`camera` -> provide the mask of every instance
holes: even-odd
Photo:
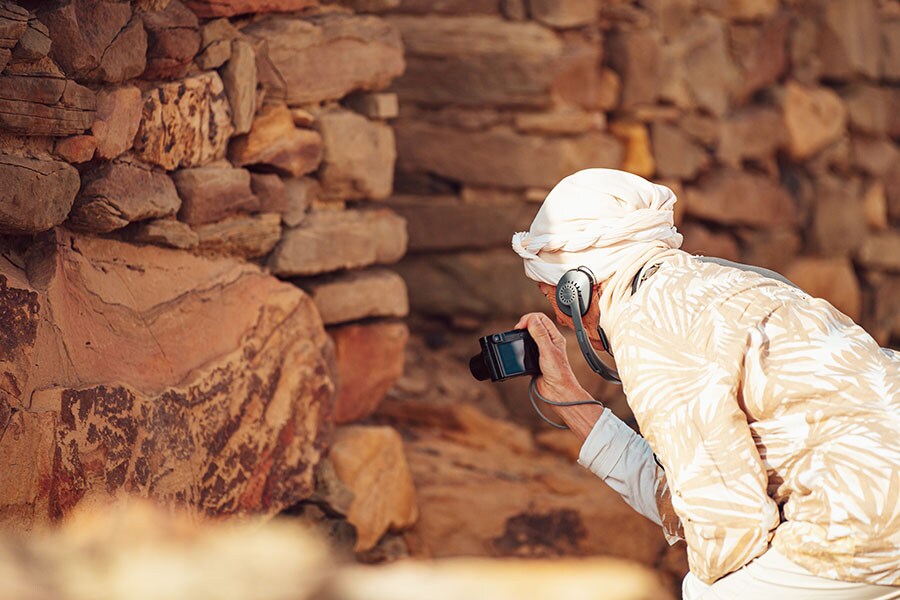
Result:
[[[516,329],[510,331],[489,335],[479,339],[481,352],[470,359],[469,367],[474,378],[480,381],[489,380],[496,382],[523,375],[540,375],[539,360],[539,351],[537,345],[526,329]]]

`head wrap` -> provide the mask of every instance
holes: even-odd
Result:
[[[674,227],[673,212],[676,196],[669,188],[648,181],[636,175],[612,169],[593,168],[580,171],[563,179],[549,193],[534,220],[529,231],[516,233],[512,240],[512,247],[524,259],[526,276],[554,286],[566,271],[586,265],[594,274],[600,284],[655,249],[666,250],[681,247],[682,237]]]

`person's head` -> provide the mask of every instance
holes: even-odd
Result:
[[[563,179],[549,193],[535,217],[528,232],[515,233],[511,246],[524,260],[526,276],[536,281],[549,300],[560,322],[571,326],[571,319],[560,313],[555,301],[555,285],[565,273],[580,266],[587,266],[596,276],[595,295],[600,293],[607,282],[618,272],[630,268],[653,248],[666,249],[679,247],[683,239],[674,226],[672,211],[677,198],[670,189],[623,171],[596,168],[583,170]],[[585,329],[590,332],[595,331],[598,317],[597,302],[592,302],[589,312],[585,317]]]

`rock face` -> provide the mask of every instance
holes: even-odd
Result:
[[[186,5],[200,17],[232,16],[249,13],[282,12],[298,11],[316,4],[316,0],[188,0]]]
[[[69,221],[73,227],[83,230],[104,233],[119,229],[135,221],[174,215],[178,210],[181,203],[172,180],[165,173],[132,164],[114,162],[105,164],[86,175]]]
[[[30,75],[0,74],[0,130],[23,134],[62,136],[82,133],[91,126],[94,119],[96,103],[94,93],[89,89],[63,77],[51,74]]]
[[[134,86],[124,86],[113,89],[101,91],[97,96],[97,108],[96,119],[91,127],[92,135],[97,139],[97,157],[104,159],[113,159],[131,148],[142,119],[142,97],[139,89]]]
[[[267,44],[270,68],[260,71],[260,79],[271,98],[285,101],[289,106],[339,98],[355,90],[371,90],[383,88],[404,69],[402,45],[397,31],[381,19],[336,13],[306,18],[281,16],[265,18],[246,27],[245,33]]]
[[[239,166],[256,165],[272,168],[284,174],[297,177],[315,171],[322,159],[323,149],[321,134],[314,131],[295,127],[289,108],[283,105],[271,108],[255,118],[247,135],[236,137],[231,143],[229,150],[229,157],[233,163]]]
[[[278,282],[250,265],[230,260],[209,260],[174,251],[78,236],[57,229],[43,245],[31,249],[25,271],[3,260],[2,313],[10,319],[4,329],[1,412],[6,422],[0,442],[0,522],[9,529],[28,529],[61,518],[78,505],[90,505],[123,493],[146,496],[211,514],[272,514],[306,496],[312,491],[312,469],[319,460],[328,431],[334,390],[329,370],[330,345],[310,299],[291,286]]]
[[[164,84],[145,94],[142,119],[134,144],[136,154],[143,160],[170,170],[180,167],[198,166],[224,157],[230,135],[233,131],[231,112],[220,77],[213,71],[189,77],[182,81]]]
[[[0,233],[23,234],[31,234],[47,230],[63,222],[71,209],[80,184],[79,174],[71,165],[60,161],[28,159],[0,154]]]
[[[251,173],[244,169],[212,167],[198,167],[191,169],[181,169],[174,174],[174,180],[181,202],[180,219],[187,223],[194,225],[214,222],[232,213],[253,210],[259,208],[259,201],[251,192]]]
[[[340,110],[324,113],[315,124],[322,135],[324,147],[324,155],[320,175],[323,197],[334,199],[384,199],[391,194],[393,187],[393,177],[396,154],[393,130],[386,124],[369,120],[351,111]]]
[[[197,17],[178,0],[172,0],[164,10],[147,12],[141,15],[148,38],[148,62],[142,77],[146,79],[173,79],[183,76],[200,47],[200,35]]]

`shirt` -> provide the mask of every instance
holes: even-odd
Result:
[[[635,294],[619,301],[602,323],[612,344],[625,394],[647,442],[615,443],[599,421],[583,447],[580,463],[608,471],[598,447],[603,446],[616,463],[642,465],[629,475],[633,505],[663,526],[670,540],[684,534],[692,573],[707,584],[759,557],[771,543],[793,562],[824,578],[900,586],[900,355],[880,347],[865,331],[827,303],[781,282],[754,273],[700,261],[679,250],[669,254]],[[650,489],[659,504],[655,515],[645,499]],[[650,466],[651,448],[665,469]]]

